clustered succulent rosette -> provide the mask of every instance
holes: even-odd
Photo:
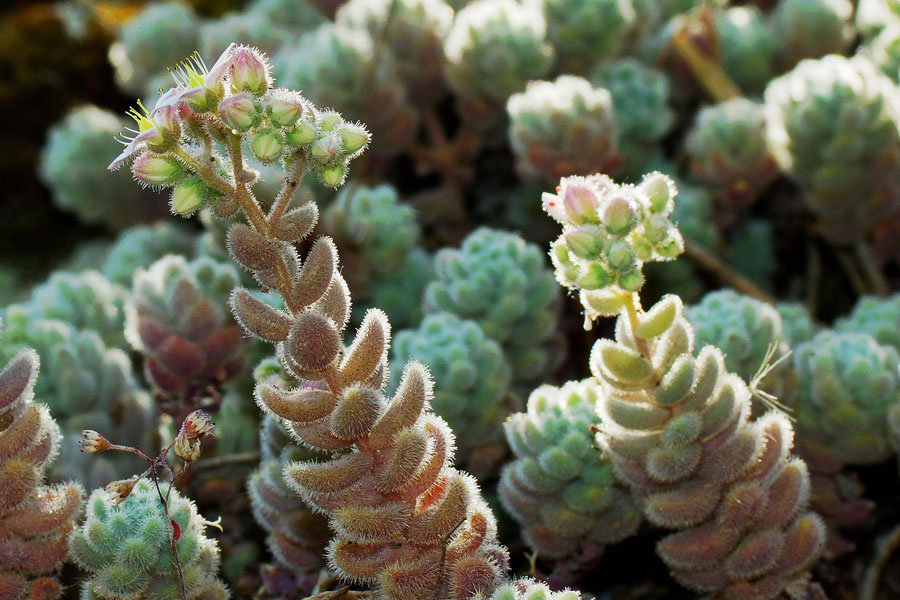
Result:
[[[580,600],[581,596],[579,592],[570,590],[553,591],[545,584],[526,578],[512,581],[499,587],[490,595],[479,593],[473,596],[469,600]]]
[[[380,156],[389,157],[406,149],[418,131],[418,114],[410,102],[390,51],[381,52],[373,63],[377,39],[365,29],[353,29],[339,24],[327,23],[300,37],[294,45],[286,46],[273,58],[273,68],[281,83],[288,88],[302,90],[307,97],[318,105],[331,107],[350,117],[364,121],[379,141],[375,150]]]
[[[141,463],[128,455],[112,455],[90,460],[79,452],[77,442],[78,432],[86,428],[99,428],[114,436],[131,440],[149,449],[154,446],[152,405],[148,394],[139,386],[133,374],[130,358],[120,349],[107,347],[94,330],[78,330],[68,322],[31,318],[27,307],[11,306],[6,309],[4,317],[5,334],[0,342],[0,356],[9,359],[26,346],[34,348],[43,359],[44,376],[37,382],[36,393],[48,406],[59,423],[66,436],[59,445],[60,458],[51,469],[51,476],[58,481],[76,475],[90,485],[101,485],[132,472]]]
[[[595,88],[584,78],[565,74],[554,81],[531,81],[525,90],[508,98],[507,109],[510,118],[509,133],[510,146],[516,158],[516,170],[527,179],[551,182],[570,174],[584,175],[594,172],[615,173],[621,161],[618,145],[618,133],[611,95],[606,89]]]
[[[449,86],[456,96],[459,109],[467,122],[479,129],[491,132],[503,123],[502,110],[510,96],[525,89],[528,80],[541,78],[549,72],[553,61],[553,48],[546,40],[547,24],[540,7],[534,3],[520,3],[513,0],[477,0],[469,3],[459,11],[445,40],[446,74]]]
[[[590,78],[593,84],[608,91],[612,99],[618,146],[621,156],[621,171],[628,176],[638,176],[643,173],[648,159],[663,138],[674,125],[675,116],[668,104],[670,97],[670,84],[667,75],[632,58],[624,58],[597,66]],[[559,174],[561,176],[599,172],[606,172],[598,163],[593,168],[580,173],[574,171]]]
[[[775,305],[775,309],[779,314],[782,325],[783,338],[792,349],[802,343],[811,340],[818,332],[819,326],[815,321],[806,306],[797,302],[783,302]]]
[[[179,414],[190,412],[195,404],[208,394],[207,387],[217,388],[240,373],[244,366],[244,341],[236,324],[226,305],[229,293],[239,280],[237,271],[232,265],[201,258],[188,262],[182,256],[168,255],[147,268],[135,272],[132,294],[126,307],[126,335],[130,343],[144,357],[144,372],[166,410]]]
[[[623,305],[622,295],[638,291],[644,284],[642,267],[645,262],[672,260],[683,252],[683,238],[670,219],[677,191],[671,179],[657,172],[646,175],[639,185],[617,184],[606,175],[596,174],[585,177],[568,177],[561,180],[555,194],[545,192],[542,199],[544,210],[563,227],[563,234],[552,244],[550,254],[559,283],[565,287],[580,290],[580,298],[586,312],[586,326],[598,316],[617,314]]]
[[[551,42],[556,53],[557,68],[564,73],[586,74],[592,66],[616,54],[627,39],[636,20],[636,15],[630,0],[539,0],[547,25],[547,37]]]
[[[723,352],[726,368],[748,382],[768,364],[772,364],[789,353],[790,349],[784,334],[780,315],[776,308],[764,302],[726,289],[708,293],[699,304],[685,308],[685,316],[692,326],[694,333],[694,341],[697,349],[708,345],[718,347]],[[763,387],[779,398],[786,398],[791,390],[791,374],[783,362],[763,382]]]
[[[422,248],[416,247],[411,250],[406,260],[396,271],[377,278],[372,282],[368,299],[361,303],[362,306],[380,307],[387,314],[396,327],[411,327],[420,321],[423,315],[423,300],[427,286],[435,277],[434,257]]]
[[[855,39],[855,33],[851,21],[854,5],[848,0],[781,0],[773,11],[771,19],[774,32],[779,44],[779,57],[782,67],[786,69],[791,68],[803,59],[815,59],[831,54],[843,54]]]
[[[724,212],[732,212],[746,207],[757,199],[759,194],[778,175],[778,166],[767,144],[765,133],[765,119],[763,105],[740,97],[700,109],[687,135],[685,149],[691,172],[696,179],[712,188],[719,208]]]
[[[453,10],[444,0],[351,0],[340,7],[335,15],[335,22],[350,29],[363,29],[374,39],[378,39],[384,30],[384,44],[395,60],[396,68],[411,101],[417,104],[426,104],[437,100],[445,90],[443,70],[444,55],[443,42],[453,21]]]
[[[424,304],[426,313],[445,311],[476,322],[487,336],[500,344],[513,371],[514,384],[539,381],[553,372],[562,360],[562,341],[557,332],[561,308],[561,298],[541,249],[515,234],[483,227],[469,234],[458,249],[444,248],[435,257],[436,278],[426,289]]]
[[[895,84],[864,56],[856,56],[850,59],[833,55],[817,60],[804,60],[790,73],[771,81],[765,92],[766,129],[769,146],[783,170],[802,186],[805,204],[818,217],[821,233],[836,243],[853,243],[864,237],[872,227],[897,209],[900,199],[900,108]]]
[[[462,319],[451,313],[440,312],[427,315],[416,329],[397,332],[394,339],[390,364],[392,376],[391,388],[395,389],[399,383],[403,365],[412,360],[418,361],[428,366],[435,381],[435,390],[432,405],[433,410],[444,419],[456,434],[458,461],[478,476],[489,474],[503,453],[502,443],[499,439],[500,424],[508,413],[506,398],[511,380],[511,368],[499,345],[485,334],[476,322]]]
[[[81,509],[83,492],[78,484],[68,483],[51,486],[44,485],[45,470],[55,457],[60,439],[59,430],[46,406],[33,403],[33,388],[38,375],[39,358],[34,350],[26,349],[17,354],[0,373],[0,546],[3,559],[0,565],[0,597],[11,600],[54,600],[62,597],[63,587],[55,576],[68,552],[68,535],[75,527]]]
[[[167,221],[161,221],[151,225],[139,225],[123,230],[107,252],[101,270],[102,274],[114,284],[130,289],[132,285],[135,271],[139,268],[147,268],[162,257],[171,254],[192,257],[195,237],[189,229],[180,224]]]
[[[620,541],[634,534],[641,521],[641,510],[629,493],[617,483],[611,465],[594,445],[591,429],[601,423],[594,409],[602,391],[592,379],[579,382],[569,382],[561,387],[542,385],[532,392],[528,399],[526,412],[513,414],[503,425],[514,459],[504,467],[498,489],[504,508],[513,515],[522,528],[522,535],[528,545],[541,558],[554,564],[553,580],[570,582],[594,564],[606,546]]]
[[[114,138],[125,123],[115,114],[92,105],[85,105],[74,109],[49,129],[46,143],[41,152],[38,172],[41,179],[51,192],[54,204],[61,210],[72,213],[81,221],[90,225],[100,224],[115,229],[160,216],[164,213],[153,199],[153,194],[129,184],[130,175],[124,172],[111,176],[106,170],[107,158],[116,154],[118,145]]]
[[[749,4],[730,7],[716,14],[715,25],[721,56],[722,67],[729,76],[745,93],[752,94],[760,92],[775,73],[778,42],[774,32],[757,6]]]
[[[159,491],[153,481],[143,480],[127,483],[133,486],[125,499],[102,488],[94,490],[87,502],[87,518],[84,524],[69,537],[70,556],[89,576],[82,585],[82,598],[89,600],[127,600],[133,598],[144,598],[148,600],[166,600],[180,597],[179,580],[170,545],[170,529],[160,496],[168,497],[168,514],[179,534],[175,545],[183,574],[184,587],[188,600],[223,600],[231,596],[218,577],[219,549],[216,541],[205,536],[204,530],[208,523],[198,514],[196,505],[166,484],[159,483]]]
[[[896,294],[887,298],[881,298],[873,296],[864,296],[859,298],[851,314],[838,320],[835,324],[834,329],[840,332],[852,332],[868,334],[880,344],[892,347],[900,352],[900,307],[900,294]]]

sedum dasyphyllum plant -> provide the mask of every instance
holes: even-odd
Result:
[[[641,307],[639,292],[643,284],[643,262],[671,260],[682,251],[682,236],[669,219],[676,190],[666,175],[651,173],[638,186],[618,185],[604,175],[563,178],[556,194],[543,194],[544,209],[564,227],[551,249],[559,283],[578,292],[586,314],[586,328],[598,316],[619,314],[615,338],[596,341],[589,360],[591,369],[601,388],[597,407],[601,421],[597,439],[620,481],[633,491],[649,523],[676,531],[659,540],[657,551],[676,580],[692,590],[727,599],[823,598],[820,586],[810,582],[809,569],[822,552],[826,530],[820,516],[808,511],[809,477],[805,463],[789,453],[794,436],[788,418],[775,411],[750,421],[751,388],[738,376],[727,371],[721,349],[707,345],[694,355],[694,335],[678,296],[666,296],[645,312]]]
[[[258,405],[280,418],[300,443],[333,455],[328,461],[296,461],[283,472],[289,484],[308,503],[327,517],[335,535],[326,551],[330,566],[348,581],[370,585],[378,597],[397,599],[445,598],[464,599],[478,593],[492,593],[506,572],[507,552],[497,541],[495,520],[471,476],[452,468],[453,438],[448,426],[428,409],[433,387],[427,369],[419,363],[407,363],[396,394],[389,401],[381,392],[388,379],[387,354],[391,327],[379,309],[368,310],[351,345],[344,346],[343,331],[350,318],[350,294],[338,268],[337,250],[329,237],[319,237],[302,261],[293,243],[305,239],[318,218],[318,208],[311,202],[291,206],[301,175],[311,170],[325,184],[337,188],[344,180],[350,160],[362,153],[370,137],[361,125],[347,123],[334,111],[320,110],[293,90],[274,89],[265,59],[254,48],[231,46],[209,70],[198,57],[182,65],[175,77],[178,85],[162,94],[153,110],[133,113],[140,130],[110,168],[130,162],[135,177],[148,184],[172,188],[172,212],[186,215],[207,204],[218,217],[238,216],[227,233],[230,255],[264,287],[276,291],[282,302],[277,306],[262,301],[245,288],[235,288],[230,303],[237,320],[248,333],[277,345],[278,357],[298,383],[292,387],[262,381],[254,388]],[[267,213],[250,188],[258,175],[246,167],[247,152],[266,164],[279,161],[289,173]]]

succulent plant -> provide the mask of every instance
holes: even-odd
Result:
[[[162,258],[146,269],[135,272],[133,294],[126,307],[126,334],[133,347],[144,356],[144,373],[168,409],[178,412],[189,407],[205,394],[208,386],[219,386],[239,373],[244,366],[241,333],[225,306],[229,294],[238,282],[238,274],[233,266],[202,258],[189,262],[182,257],[170,255]]]
[[[618,150],[618,134],[611,95],[607,90],[594,88],[588,80],[577,76],[563,75],[553,81],[532,81],[523,92],[512,95],[506,105],[510,120],[509,141],[516,159],[516,169],[524,178],[552,182],[568,174],[587,174],[593,172],[616,173],[622,158]]]
[[[247,486],[255,519],[267,533],[267,546],[279,567],[292,573],[296,579],[296,584],[305,594],[312,590],[324,561],[323,555],[330,536],[327,521],[324,517],[313,512],[293,490],[284,482],[283,472],[293,461],[317,458],[316,453],[293,444],[287,431],[277,418],[268,415],[264,418],[259,434],[262,459],[259,467],[248,480]]]
[[[853,41],[855,34],[852,24],[853,4],[848,0],[781,0],[772,13],[772,27],[779,44],[779,59],[784,69],[790,69],[803,59],[815,59],[831,54],[840,54],[846,51]]]
[[[333,108],[341,112],[346,118],[364,120],[379,142],[378,153],[384,156],[391,156],[405,149],[416,135],[418,124],[418,116],[410,101],[400,80],[394,59],[389,49],[382,48],[375,61],[375,41],[365,29],[349,29],[340,25],[328,23],[302,35],[294,45],[286,46],[273,60],[273,68],[281,84],[291,89],[302,89],[308,98],[320,106]]]
[[[778,262],[775,252],[775,234],[771,221],[761,218],[751,218],[738,223],[736,227],[729,232],[728,239],[729,252],[728,257],[728,262],[732,269],[762,288],[769,288],[771,284],[771,278],[778,269]]]
[[[546,268],[543,253],[536,245],[526,242],[516,234],[482,227],[469,234],[459,249],[442,249],[435,257],[436,278],[426,289],[424,304],[426,313],[446,311],[477,323],[487,336],[500,344],[512,369],[514,383],[537,381],[553,372],[561,361],[560,341],[556,332],[561,306],[560,295],[554,283],[551,272]]]
[[[582,597],[579,592],[568,590],[554,592],[545,584],[529,579],[518,579],[502,585],[489,595],[478,593],[469,600],[578,600]]]
[[[112,283],[131,289],[134,273],[139,268],[147,268],[159,259],[168,254],[192,256],[195,237],[188,228],[168,221],[163,221],[152,225],[141,225],[132,227],[122,231],[114,244],[109,250],[101,271]]]
[[[383,34],[385,44],[395,58],[398,72],[405,85],[410,99],[417,104],[429,103],[439,99],[445,90],[443,70],[444,55],[443,42],[453,21],[453,9],[443,0],[351,0],[340,7],[335,16],[336,23],[352,29],[364,29],[376,40]]]
[[[39,176],[51,191],[54,204],[61,210],[75,214],[77,218],[87,224],[100,224],[116,229],[158,216],[163,213],[152,201],[153,193],[129,184],[130,176],[126,172],[109,175],[105,166],[122,148],[115,138],[125,124],[115,114],[92,105],[85,105],[74,109],[61,120],[50,127],[46,143],[41,152],[39,168]]]
[[[153,84],[158,82],[163,74],[167,79],[166,69],[176,64],[198,48],[200,23],[190,6],[180,1],[152,2],[125,23],[118,33],[116,42],[111,46],[109,56],[115,71],[116,81],[124,89],[137,95],[155,91]]]
[[[458,12],[445,41],[446,74],[450,88],[457,97],[458,106],[465,119],[475,127],[492,133],[504,121],[500,116],[510,96],[524,90],[528,81],[541,78],[550,70],[553,59],[553,47],[546,41],[547,25],[539,6],[507,0],[477,0],[468,4]]]
[[[765,94],[767,136],[771,148],[781,167],[804,188],[804,200],[811,211],[817,215],[822,234],[838,243],[853,243],[898,206],[898,183],[900,179],[900,105],[893,82],[865,57],[859,56],[849,59],[838,56],[828,56],[822,59],[802,61],[792,72],[770,82]]]
[[[115,347],[124,347],[124,305],[128,293],[126,289],[110,282],[107,278],[97,271],[90,270],[79,273],[56,272],[45,282],[35,287],[25,309],[29,312],[30,318],[65,321],[77,329],[87,329],[96,331],[107,345]]]
[[[435,277],[434,257],[423,249],[416,246],[408,253],[404,262],[396,271],[377,278],[373,281],[369,290],[369,297],[359,304],[365,307],[379,307],[385,312],[396,327],[412,327],[421,320],[423,313],[423,300],[427,286]]]
[[[593,381],[569,382],[561,387],[543,385],[534,390],[528,399],[526,412],[513,414],[504,424],[504,431],[515,458],[504,467],[498,489],[504,508],[514,516],[529,547],[541,557],[554,563],[556,579],[570,582],[578,573],[591,567],[606,546],[620,541],[634,534],[641,521],[641,508],[617,482],[611,465],[594,446],[591,428],[600,424],[594,408],[602,389]]]
[[[325,231],[333,237],[341,248],[349,285],[352,291],[360,296],[366,296],[369,287],[376,279],[398,271],[404,264],[410,251],[419,244],[421,233],[413,206],[400,202],[397,191],[393,186],[385,184],[374,187],[350,184],[344,187],[335,200],[323,214],[322,225]]]
[[[783,338],[790,348],[794,348],[800,344],[813,338],[817,333],[819,328],[807,309],[803,304],[791,302],[783,302],[775,305],[775,309],[779,314],[782,324]]]
[[[554,48],[559,72],[584,75],[596,64],[616,54],[629,34],[636,17],[631,0],[540,0],[547,25],[547,36]]]
[[[273,27],[282,28],[288,31],[293,31],[295,36],[298,30],[306,30],[325,21],[325,17],[317,5],[316,0],[254,0],[246,6],[245,12],[249,15],[263,17]]]
[[[511,378],[511,369],[499,345],[485,334],[475,321],[464,320],[449,312],[438,312],[426,316],[417,329],[400,331],[394,338],[390,363],[392,378],[390,389],[397,389],[403,365],[410,361],[419,361],[429,367],[436,386],[432,403],[433,410],[444,419],[456,434],[458,461],[477,475],[484,474],[492,465],[482,465],[478,463],[495,461],[502,452],[497,450],[500,424],[507,415],[506,398]]]
[[[765,118],[763,106],[745,98],[735,98],[724,102],[701,109],[698,113],[685,141],[685,149],[692,175],[698,180],[715,190],[715,198],[721,210],[731,212],[743,208],[757,199],[758,195],[778,174],[778,165],[768,147],[765,135]]]
[[[189,600],[218,600],[228,598],[230,593],[218,578],[219,550],[216,541],[206,537],[204,529],[208,524],[199,514],[194,503],[166,484],[159,483],[159,493],[153,482],[142,479],[133,484],[130,494],[123,501],[104,489],[95,489],[87,503],[87,519],[81,528],[73,532],[70,538],[70,556],[89,577],[82,583],[82,598],[94,600],[124,600],[137,597],[152,600],[164,600],[179,597],[179,580],[170,545],[170,533],[160,494],[168,497],[168,514],[178,534],[175,546],[181,566],[186,596]]]
[[[900,329],[898,325],[900,321],[900,295],[896,294],[888,298],[880,298],[873,296],[864,296],[859,298],[850,315],[837,321],[834,326],[835,330],[839,332],[868,334],[880,344],[892,347],[900,353]]]
[[[866,333],[824,331],[795,349],[793,362],[799,383],[795,401],[797,426],[802,436],[798,441],[809,459],[831,460],[846,465],[874,464],[886,460],[890,455],[886,426],[886,416],[889,409],[900,400],[900,374],[897,370],[898,352],[892,347],[882,345]]]
[[[876,35],[884,28],[892,24],[900,24],[900,3],[896,0],[860,0],[857,6],[855,18],[856,27],[865,38],[870,39]]]
[[[670,86],[668,77],[660,71],[646,66],[630,57],[599,65],[591,75],[592,83],[609,91],[613,101],[613,110],[618,136],[618,145],[622,158],[621,170],[628,176],[640,175],[648,157],[674,124],[674,113],[669,107]],[[586,170],[584,174],[603,171],[598,163],[593,170]],[[573,171],[559,175],[579,174]]]
[[[218,56],[234,42],[253,45],[270,55],[277,53],[282,46],[294,39],[283,27],[281,19],[275,18],[270,20],[262,11],[255,11],[251,9],[240,12],[233,12],[211,21],[205,22],[200,28],[199,52],[204,56]],[[297,2],[298,6],[304,4],[302,0]]]
[[[774,31],[764,19],[759,9],[753,5],[733,6],[716,14],[715,25],[721,52],[721,64],[727,74],[745,93],[754,94],[762,91],[767,83],[775,74],[778,43]]]
[[[129,357],[120,349],[107,347],[94,330],[78,330],[67,322],[32,318],[26,307],[12,306],[5,310],[5,334],[0,344],[0,355],[8,359],[25,347],[33,347],[42,358],[44,375],[37,383],[36,392],[45,402],[67,436],[59,445],[60,458],[50,471],[52,479],[60,480],[76,474],[86,483],[102,485],[134,471],[140,464],[135,458],[124,454],[90,458],[78,452],[77,433],[85,428],[96,428],[116,437],[133,441],[149,449],[154,446],[152,406],[148,394],[140,388],[133,375]]]
[[[22,350],[0,371],[0,542],[3,558],[0,568],[0,597],[11,600],[53,600],[62,597],[63,587],[55,576],[68,551],[68,533],[75,528],[83,498],[82,488],[78,484],[70,483],[47,486],[43,484],[45,470],[55,456],[60,438],[59,430],[46,407],[33,402],[33,388],[38,375],[39,358],[33,350]]]

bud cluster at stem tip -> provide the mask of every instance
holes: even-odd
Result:
[[[582,303],[586,311],[586,326],[597,316],[617,314],[629,294],[640,290],[644,281],[642,267],[644,262],[668,261],[682,253],[684,248],[682,236],[670,219],[676,189],[671,179],[659,172],[646,174],[639,185],[617,184],[601,173],[582,178],[574,176],[561,179],[555,194],[543,193],[543,209],[563,226],[563,233],[552,245],[550,253],[559,283],[567,288],[580,290]]]

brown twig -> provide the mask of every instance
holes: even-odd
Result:
[[[695,79],[710,97],[717,102],[722,102],[742,95],[741,91],[727,75],[719,62],[704,55],[694,44],[687,31],[692,22],[688,22],[673,35],[672,43],[677,53],[689,67]],[[701,9],[691,20],[697,22],[706,17]]]
[[[865,278],[859,269],[850,250],[843,248],[833,247],[836,256],[843,270],[847,276],[856,294],[860,296],[869,294],[871,290]]]
[[[778,300],[757,286],[750,280],[738,273],[716,256],[685,237],[685,256],[701,268],[715,276],[722,283],[741,293],[758,299],[774,305]]]
[[[890,292],[890,286],[882,271],[878,266],[875,261],[868,243],[864,241],[861,241],[856,244],[854,249],[857,258],[860,264],[873,292],[879,296],[887,296]]]
[[[321,592],[312,596],[307,597],[305,600],[354,600],[371,599],[372,597],[371,592],[354,591],[348,586],[344,586],[335,590]]]

